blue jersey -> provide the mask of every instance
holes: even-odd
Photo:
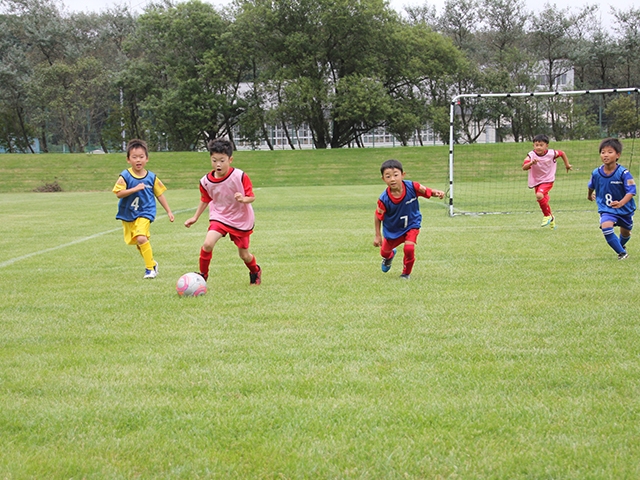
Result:
[[[611,175],[606,175],[604,171],[604,165],[593,170],[590,182],[589,181],[588,188],[596,191],[596,201],[599,213],[608,213],[622,216],[633,214],[636,208],[634,198],[621,208],[614,208],[610,206],[612,201],[620,201],[625,195],[630,193],[636,196],[636,186],[633,177],[625,167],[618,165],[615,171]]]
[[[156,215],[156,204],[154,190],[156,176],[153,172],[147,171],[147,175],[141,179],[133,176],[128,169],[123,171],[120,175],[124,180],[126,184],[126,189],[129,189],[141,183],[145,183],[145,189],[120,199],[118,205],[118,211],[115,219],[131,222],[140,217],[146,218],[153,222]]]
[[[419,208],[418,195],[413,182],[404,180],[405,192],[404,196],[399,200],[395,199],[395,201],[389,196],[389,188],[383,192],[379,199],[385,208],[383,223],[383,236],[388,239],[395,239],[400,237],[412,229],[420,229],[422,216]]]

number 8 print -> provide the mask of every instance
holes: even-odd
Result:
[[[605,196],[605,202],[607,206],[611,206],[613,199],[611,194],[607,193]]]

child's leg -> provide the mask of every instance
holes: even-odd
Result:
[[[125,242],[129,245],[135,245],[143,258],[146,270],[153,270],[156,265],[154,260],[153,253],[149,240],[150,236],[150,222],[148,219],[140,217],[131,222],[122,221]]]
[[[255,256],[250,253],[247,249],[238,247],[238,252],[241,259],[242,259],[249,270],[250,276],[250,285],[261,285],[261,267],[257,264]]]
[[[150,270],[154,269],[155,265],[152,248],[149,239],[145,236],[138,236],[137,239],[138,244],[137,247],[140,253],[144,260],[146,270]]]
[[[631,231],[623,227],[620,227],[620,233],[619,240],[622,247],[626,249],[626,247],[625,246],[630,239],[631,233]]]
[[[549,203],[549,192],[551,188],[552,184],[541,184],[536,187],[536,199],[544,216],[547,217],[552,215]]]
[[[212,257],[212,252],[218,240],[223,236],[221,233],[214,230],[209,230],[205,238],[205,241],[200,251],[199,260],[199,264],[200,272],[206,280],[209,274],[210,264]]]
[[[230,234],[230,237],[238,249],[238,254],[252,274],[256,274],[260,272],[260,268],[256,261],[255,256],[249,252],[250,240],[250,234],[241,236],[233,234]]]
[[[250,276],[250,285],[261,285],[261,269],[256,260],[255,256],[249,252],[250,236],[248,235],[239,236],[230,234],[231,239],[237,247],[239,255],[249,270]]]
[[[404,266],[402,274],[403,276],[407,275],[406,279],[411,274],[415,261],[415,248],[420,229],[412,229],[406,233],[405,237],[404,252],[404,261],[403,259]]]
[[[391,243],[388,239],[384,238],[380,249],[380,253],[383,258],[388,260],[393,258],[394,256],[394,249],[397,245],[395,242]]]
[[[244,249],[238,248],[238,252],[240,257],[243,261],[251,273],[256,273],[261,269],[257,264],[256,257],[247,250],[249,249]]]
[[[406,241],[404,245],[404,250],[403,266],[404,266],[402,274],[407,275],[411,274],[415,261],[415,242]]]
[[[619,239],[615,234],[614,229],[614,223],[610,221],[604,221],[601,225],[602,232],[607,242],[612,249],[618,254],[624,253],[625,250],[621,243]]]

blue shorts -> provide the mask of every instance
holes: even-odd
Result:
[[[631,231],[633,227],[633,214],[623,215],[617,215],[609,213],[600,213],[600,224],[601,224],[607,221],[612,221],[614,224],[614,226],[619,226]]]

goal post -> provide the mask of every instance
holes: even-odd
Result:
[[[542,132],[550,137],[550,148],[566,151],[573,171],[567,173],[562,162],[558,164],[552,199],[554,211],[589,210],[591,206],[586,199],[587,185],[592,170],[600,164],[597,147],[602,138],[610,136],[620,137],[624,146],[621,164],[631,168],[635,138],[640,132],[638,123],[640,103],[638,87],[629,88],[534,92],[464,94],[453,97],[450,106],[449,157],[449,215],[536,212],[537,206],[534,196],[527,187],[527,172],[522,170],[523,160],[532,148],[532,137]]]

